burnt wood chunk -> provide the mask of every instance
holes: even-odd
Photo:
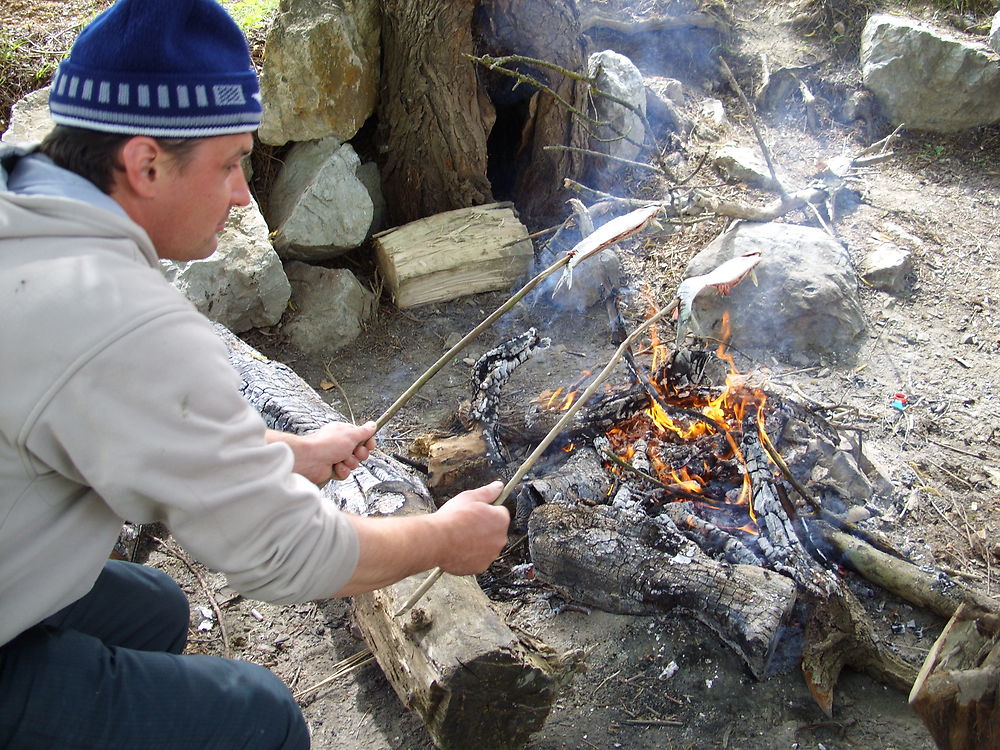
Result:
[[[407,618],[394,618],[393,613],[424,578],[421,574],[367,595],[353,597],[354,618],[384,673],[402,702],[421,716],[436,746],[444,750],[474,747],[497,750],[524,747],[530,734],[541,728],[564,681],[572,674],[572,664],[536,639],[508,628],[473,579],[444,576]],[[301,434],[342,417],[288,367],[268,359],[220,326],[216,330],[229,347],[231,361],[243,380],[243,393],[271,427]],[[341,508],[367,515],[406,515],[433,511],[428,490],[399,463],[377,450],[345,481],[327,483],[323,493]]]
[[[878,681],[902,691],[910,689],[917,671],[895,654],[878,634],[870,617],[857,599],[842,582],[837,581],[836,586],[825,595],[814,600],[805,630],[801,668],[807,685],[814,699],[829,718],[833,715],[834,690],[844,666],[850,666],[871,676]]]
[[[1000,618],[981,612],[976,616],[972,607],[963,605],[958,608],[930,651],[909,695],[909,703],[920,716],[941,750],[981,750],[1000,747]]]
[[[716,562],[698,551],[678,533],[641,514],[616,514],[605,505],[592,508],[547,504],[535,509],[529,520],[529,547],[537,575],[575,600],[614,613],[648,615],[679,611],[694,617],[713,629],[744,660],[756,678],[763,677],[778,639],[780,626],[795,602],[796,588],[792,580],[760,567]]]
[[[443,500],[465,490],[480,486],[496,479],[497,473],[491,462],[486,458],[486,444],[482,429],[476,429],[468,433],[440,438],[429,444],[427,461],[428,475],[427,484],[435,498]]]

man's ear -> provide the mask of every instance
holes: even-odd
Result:
[[[139,198],[151,198],[155,197],[161,184],[167,164],[167,154],[153,138],[144,136],[137,136],[127,140],[121,149],[120,155],[121,165],[120,181],[125,184],[120,187],[126,187]]]

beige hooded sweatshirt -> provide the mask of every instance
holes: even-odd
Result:
[[[293,457],[287,445],[265,443],[265,424],[238,392],[239,380],[210,324],[160,273],[156,253],[146,233],[89,182],[58,168],[44,157],[0,151],[0,436],[0,645],[87,593],[99,574],[124,520],[165,523],[177,541],[206,566],[225,573],[233,587],[247,597],[285,604],[331,596],[349,580],[357,563],[358,543],[352,526],[308,480],[292,472]]]

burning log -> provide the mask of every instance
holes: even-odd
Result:
[[[811,609],[805,630],[805,643],[802,659],[802,671],[811,694],[827,715],[832,717],[834,690],[844,665],[848,665],[900,690],[909,689],[916,671],[888,649],[877,634],[868,614],[840,578],[820,565],[805,546],[799,533],[806,534],[793,506],[778,490],[756,422],[756,410],[744,419],[743,446],[748,474],[752,487],[752,503],[761,533],[758,543],[772,567],[785,572],[798,582],[811,601]]]
[[[435,743],[439,748],[520,748],[543,724],[561,685],[571,674],[572,661],[557,655],[538,640],[508,629],[472,578],[447,577],[411,616],[404,620],[393,618],[393,610],[420,582],[416,576],[384,589],[353,599],[355,618],[377,661],[403,703],[420,715]],[[243,393],[272,428],[301,433],[310,431],[329,421],[344,419],[289,368],[264,357],[220,326],[216,330],[229,347],[231,361],[243,380]],[[378,450],[345,481],[327,483],[323,492],[342,509],[361,514],[406,514],[428,512],[434,509],[426,489],[399,464]]]
[[[668,524],[656,522],[643,514],[627,513],[619,514],[606,506],[573,507],[552,503],[537,508],[529,519],[529,548],[537,575],[577,601],[615,613],[645,615],[682,611],[709,626],[741,656],[757,679],[764,675],[778,639],[780,626],[795,602],[795,584],[789,579],[757,566],[721,564],[707,557]]]
[[[822,569],[802,543],[794,526],[794,509],[779,497],[767,454],[761,443],[756,424],[757,416],[755,408],[744,421],[743,450],[749,482],[751,487],[751,504],[761,532],[758,543],[770,567],[788,575],[814,597],[822,597],[829,594],[836,586],[828,571]]]
[[[1000,747],[1000,618],[983,613],[976,616],[973,609],[963,604],[958,608],[930,651],[909,695],[909,703],[922,718],[940,750],[977,750]]]

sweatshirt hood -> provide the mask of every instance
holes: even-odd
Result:
[[[0,241],[10,239],[79,236],[82,231],[93,237],[132,240],[139,249],[143,257],[151,266],[158,267],[159,260],[148,234],[128,216],[119,204],[83,177],[57,166],[45,155],[14,146],[2,146],[0,150]]]

